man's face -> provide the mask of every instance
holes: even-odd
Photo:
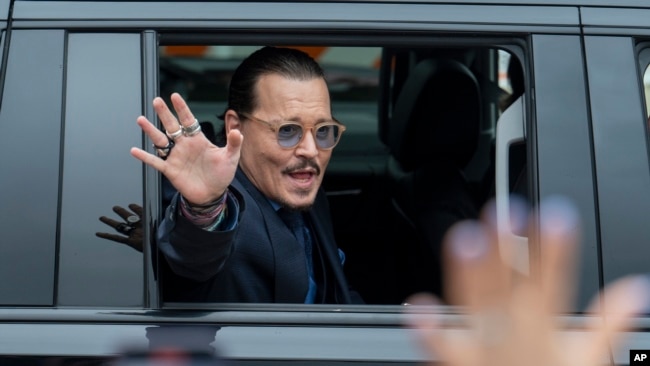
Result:
[[[257,82],[256,89],[259,104],[257,109],[252,112],[251,116],[268,122],[277,127],[282,121],[291,121],[301,124],[304,128],[304,137],[295,147],[287,149],[280,146],[277,141],[277,135],[269,126],[240,116],[240,130],[244,138],[241,150],[240,166],[249,179],[266,197],[279,203],[283,206],[295,209],[308,209],[313,203],[333,150],[318,150],[312,131],[308,128],[319,122],[332,120],[328,90],[325,81],[321,78],[306,80],[297,80],[289,79],[277,74],[269,74],[261,77]]]

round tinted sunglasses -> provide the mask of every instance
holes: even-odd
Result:
[[[304,131],[306,127],[296,122],[288,121],[282,122],[278,124],[274,124],[244,113],[238,113],[241,117],[267,125],[276,135],[278,144],[282,147],[288,149],[297,146],[302,140],[305,134]],[[345,131],[346,127],[338,122],[334,121],[325,121],[316,124],[308,128],[314,137],[316,144],[319,149],[326,150],[334,148],[340,140],[341,134]]]

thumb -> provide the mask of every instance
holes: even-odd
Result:
[[[231,158],[235,160],[239,160],[241,150],[241,146],[243,141],[243,136],[240,131],[236,129],[232,129],[227,136],[227,140],[226,149],[227,153]]]

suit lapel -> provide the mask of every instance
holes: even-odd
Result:
[[[345,304],[351,303],[347,282],[340,263],[340,258],[331,225],[331,220],[329,216],[329,209],[325,198],[324,193],[320,191],[313,208],[309,213],[313,234],[319,247],[326,270],[325,281],[330,282],[334,281],[329,290],[334,290],[335,294],[332,296],[336,303]]]
[[[274,255],[275,271],[275,303],[303,303],[305,299],[309,285],[304,250],[286,225],[280,218],[267,199],[248,179],[239,168],[235,178],[252,198],[259,208],[262,217],[252,216],[265,226]]]

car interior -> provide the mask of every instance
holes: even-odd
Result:
[[[322,185],[328,196],[338,245],[346,254],[345,270],[351,285],[368,304],[402,304],[410,294],[424,291],[436,294],[444,299],[444,281],[442,274],[444,251],[442,243],[446,232],[452,225],[462,220],[478,218],[481,208],[497,195],[500,176],[504,178],[504,197],[514,192],[528,198],[527,148],[523,134],[524,67],[515,53],[493,47],[344,47],[300,46],[323,66],[330,89],[333,115],[348,127],[330,162]],[[175,91],[182,94],[199,120],[219,131],[222,123],[217,116],[224,112],[229,77],[242,58],[254,50],[256,46],[160,46],[160,95],[165,98]],[[497,141],[499,118],[507,118],[512,122],[504,122],[502,148]],[[500,166],[497,157],[502,149],[507,163]],[[497,210],[508,202],[497,202]]]

